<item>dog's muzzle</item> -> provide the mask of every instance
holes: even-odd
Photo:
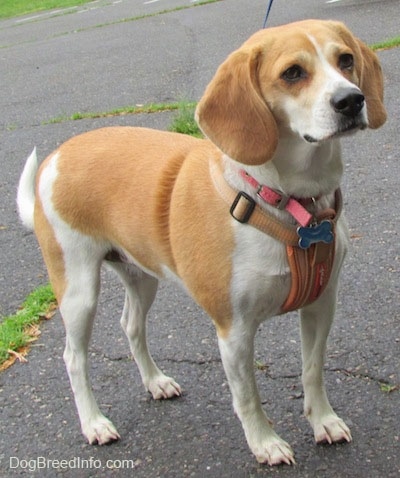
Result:
[[[330,103],[334,111],[337,115],[337,127],[336,131],[323,139],[325,140],[350,132],[361,129],[365,129],[368,125],[363,113],[363,109],[365,105],[365,97],[358,88],[352,87],[347,88],[340,88],[333,94],[330,100]],[[312,143],[318,142],[322,140],[309,135],[305,135],[304,138],[307,142]]]

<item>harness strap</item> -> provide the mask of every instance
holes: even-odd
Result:
[[[211,164],[211,175],[215,186],[220,195],[227,203],[231,205],[230,210],[231,215],[240,223],[247,223],[275,239],[288,245],[297,246],[299,239],[297,232],[297,226],[285,223],[278,219],[275,215],[260,207],[251,196],[242,191],[238,192],[233,189],[226,181],[220,168],[215,164]]]
[[[311,246],[305,250],[298,247],[286,246],[288,261],[291,273],[291,288],[288,296],[281,309],[283,313],[299,309],[313,302],[322,294],[329,280],[333,265],[335,252],[335,240],[331,243],[327,244],[320,242]]]
[[[252,197],[243,191],[237,192],[227,183],[220,168],[215,164],[210,166],[212,179],[217,190],[226,203],[231,204],[230,213],[240,223],[248,224],[268,235],[285,244],[291,276],[291,287],[287,298],[281,308],[281,313],[292,311],[303,307],[313,302],[321,295],[329,281],[333,265],[335,253],[335,225],[340,215],[342,207],[342,198],[340,188],[335,193],[335,209],[330,208],[317,213],[317,221],[327,220],[331,222],[334,239],[331,243],[318,242],[311,245],[306,249],[299,247],[299,237],[297,233],[298,227],[281,221],[274,215],[259,206]]]

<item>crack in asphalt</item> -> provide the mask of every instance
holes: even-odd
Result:
[[[337,373],[360,380],[372,382],[380,386],[384,385],[388,385],[394,390],[400,390],[400,384],[395,384],[384,378],[379,378],[367,373],[363,373],[349,369],[338,367],[324,368],[324,373]],[[179,358],[181,359],[167,357],[156,361],[159,363],[166,363],[185,364],[201,366],[204,365],[221,364],[222,362],[220,358],[199,359]],[[254,368],[271,380],[294,379],[301,380],[302,373],[300,372],[294,373],[272,374],[267,370],[260,370],[255,361]],[[95,350],[91,350],[91,356],[98,356],[110,362],[136,362],[132,355],[111,356]]]
[[[400,384],[396,384],[384,378],[379,378],[375,376],[371,375],[367,373],[363,373],[347,369],[341,368],[326,369],[331,372],[338,372],[350,377],[355,378],[360,380],[373,382],[381,386],[384,385],[392,386],[392,390],[397,390],[400,388]]]
[[[172,358],[163,358],[156,361],[159,363],[173,363],[182,364],[182,363],[194,365],[200,365],[217,363],[221,363],[221,358],[201,359],[190,359],[184,358],[180,359]],[[128,355],[112,356],[107,355],[95,350],[91,350],[91,356],[101,356],[105,359],[112,362],[127,361],[136,362],[132,355]]]

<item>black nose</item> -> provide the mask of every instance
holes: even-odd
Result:
[[[348,117],[353,117],[357,116],[363,107],[365,98],[358,89],[354,88],[341,88],[332,96],[331,100],[331,104],[336,112],[344,115]]]

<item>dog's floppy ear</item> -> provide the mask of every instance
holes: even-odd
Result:
[[[356,38],[352,34],[343,23],[334,21],[329,21],[330,27],[340,34],[356,55],[356,70],[359,80],[359,86],[365,97],[367,108],[369,127],[373,129],[378,128],[384,124],[386,120],[386,111],[383,102],[383,76],[381,67],[377,55],[365,44],[360,40]]]
[[[361,57],[362,59],[360,71],[360,88],[365,97],[367,108],[369,127],[373,129],[379,128],[381,126],[385,123],[387,115],[383,102],[383,76],[381,67],[377,56],[369,47],[359,40],[356,40],[361,51]]]
[[[230,55],[227,59],[218,69],[214,77],[209,84],[196,109],[196,119],[202,131],[216,146],[233,159],[247,165],[260,165],[271,159],[276,149],[278,141],[278,132],[276,123],[260,92],[257,74],[260,52],[253,48],[241,48]]]

